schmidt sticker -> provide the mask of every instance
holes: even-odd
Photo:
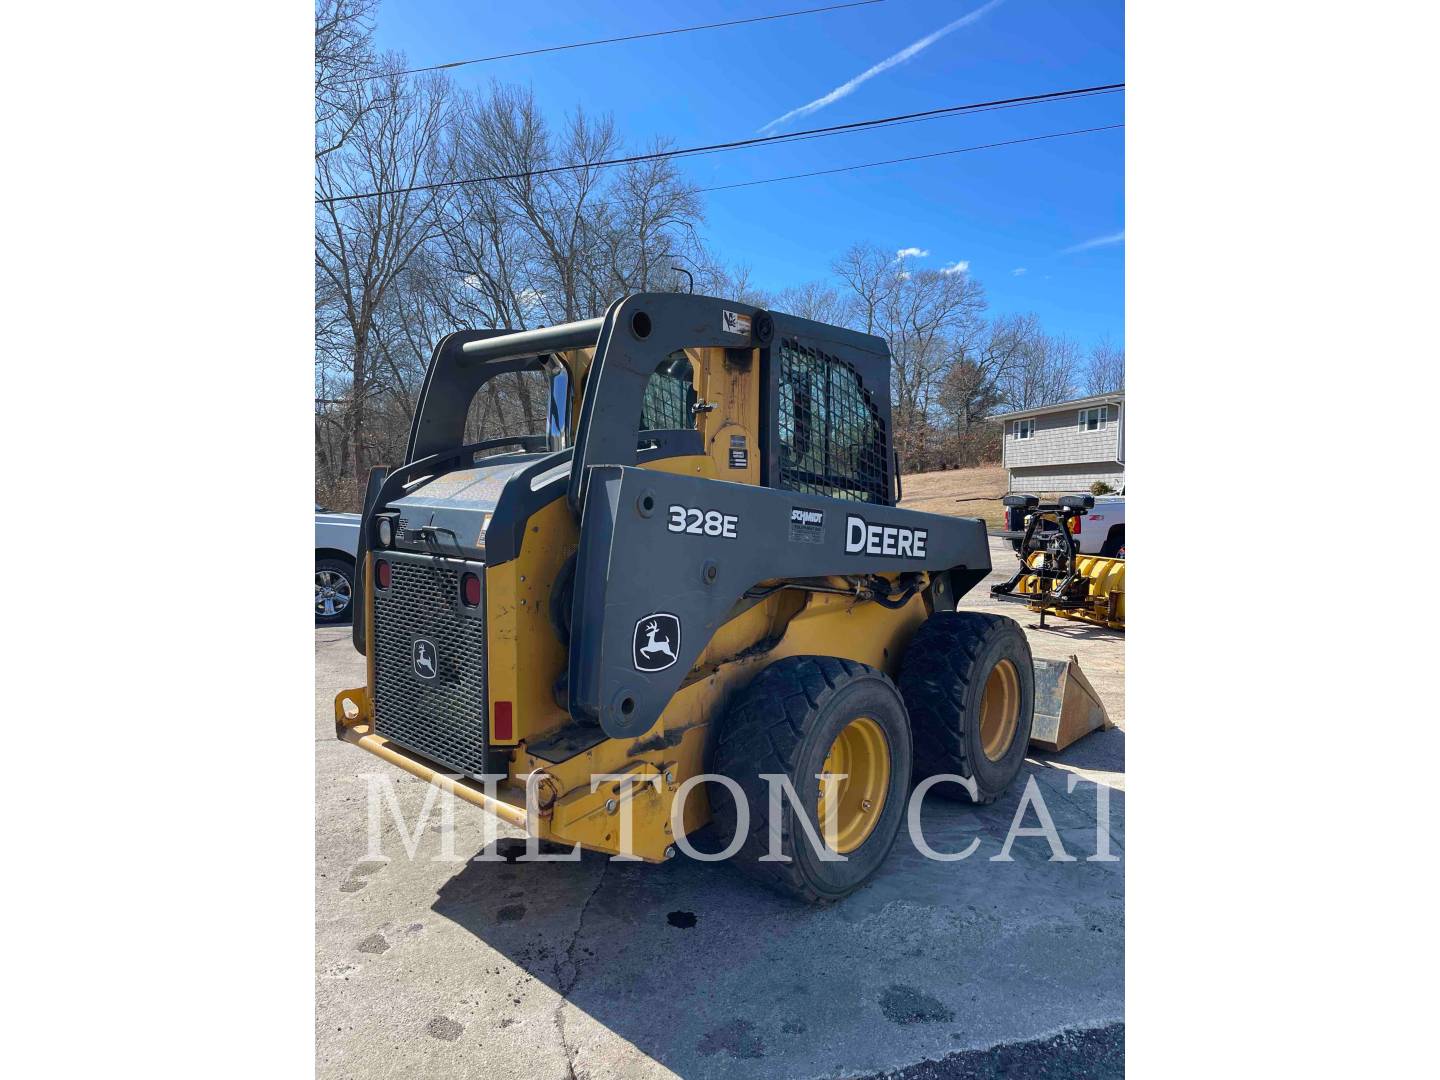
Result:
[[[822,543],[824,539],[824,511],[792,506],[789,522],[789,538],[791,542],[812,543]]]
[[[846,530],[846,553],[922,559],[926,557],[926,544],[928,530],[898,526],[873,524],[856,515],[847,515]]]

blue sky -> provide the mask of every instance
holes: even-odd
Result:
[[[825,106],[767,129],[772,134],[965,103],[1124,81],[1124,26],[1121,0],[889,0],[879,4],[830,13],[470,66],[450,72],[460,85],[483,85],[493,79],[530,85],[551,119],[577,107],[610,114],[635,148],[664,133],[683,146],[748,137],[973,11],[989,9]],[[756,285],[772,290],[827,276],[829,263],[855,240],[929,252],[917,264],[940,267],[964,260],[988,294],[992,313],[1034,311],[1049,331],[1070,335],[1088,347],[1104,336],[1124,342],[1124,130],[1117,130],[706,195],[706,237],[729,262],[749,264]],[[526,4],[456,0],[383,0],[376,29],[379,47],[404,52],[411,67],[604,37],[823,6],[828,0],[703,0],[683,5],[646,0],[600,5],[591,0],[551,0]],[[705,156],[680,163],[686,174],[705,187],[1122,122],[1125,95],[1109,95]]]

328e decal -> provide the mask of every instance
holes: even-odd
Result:
[[[668,531],[727,538],[737,538],[738,516],[725,514],[718,511],[687,507],[672,504],[669,508],[669,520],[667,524]]]

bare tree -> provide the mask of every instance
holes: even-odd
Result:
[[[964,434],[1005,401],[1006,387],[1043,335],[1034,315],[1011,315],[995,319],[971,342],[963,343],[940,388],[939,403],[954,428]]]
[[[316,157],[322,157],[338,149],[364,117],[383,98],[384,88],[375,86],[370,77],[378,73],[373,46],[373,19],[379,0],[317,0],[315,8],[315,91]]]
[[[389,291],[439,229],[449,189],[422,189],[431,179],[450,175],[444,135],[449,84],[436,77],[412,81],[391,74],[377,106],[362,117],[341,148],[317,159],[316,275],[317,279],[317,363],[331,365],[326,382],[330,399],[316,404],[342,410],[355,491],[363,491],[366,473],[373,462],[367,440],[373,398],[385,391],[383,372],[375,358],[377,315],[387,302]],[[367,197],[340,201],[343,196],[357,194]]]
[[[1095,395],[1123,391],[1125,384],[1125,358],[1123,348],[1116,347],[1106,336],[1091,351],[1085,375],[1086,394]]]
[[[895,288],[896,262],[889,252],[873,244],[856,244],[851,246],[830,268],[852,295],[853,313],[856,328],[868,333],[878,333],[881,309]]]
[[[1063,337],[1038,334],[1025,342],[1016,363],[1001,383],[1004,403],[1015,410],[1052,404],[1077,396],[1076,381],[1081,365],[1081,350],[1073,340]]]
[[[832,286],[820,281],[812,281],[782,290],[774,299],[774,306],[784,312],[815,321],[835,325],[846,325],[853,316],[854,304],[852,298],[845,295]]]

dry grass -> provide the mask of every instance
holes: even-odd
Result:
[[[904,498],[900,505],[905,508],[953,516],[978,516],[984,518],[988,527],[1003,527],[1003,509],[999,500],[1008,491],[1008,477],[1006,469],[998,464],[973,468],[908,475],[903,476]]]

